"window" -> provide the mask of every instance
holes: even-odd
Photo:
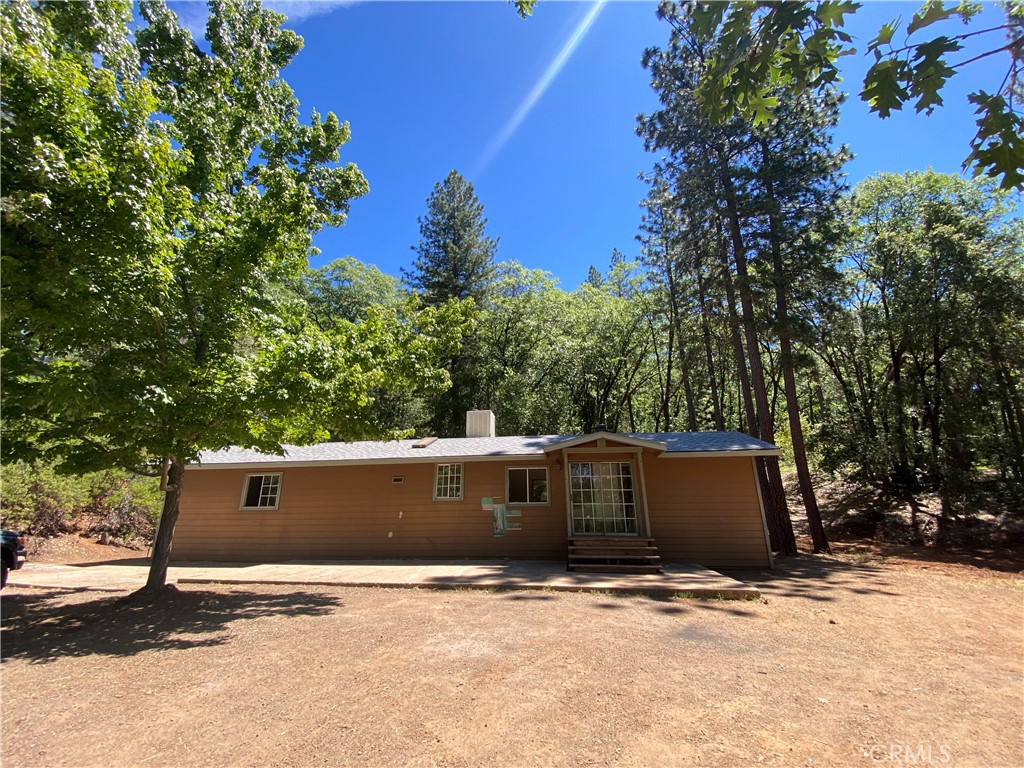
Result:
[[[546,467],[538,468],[508,468],[507,473],[507,503],[512,504],[548,504],[548,471]]]
[[[274,474],[247,475],[243,491],[242,509],[277,509],[281,483],[281,473]]]
[[[461,500],[463,496],[462,483],[462,464],[436,464],[434,500]]]

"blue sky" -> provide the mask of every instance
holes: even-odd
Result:
[[[455,168],[473,183],[489,220],[489,235],[501,238],[497,257],[553,272],[569,290],[582,282],[591,263],[605,270],[613,247],[632,257],[639,252],[635,239],[645,187],[636,177],[654,162],[634,133],[636,114],[658,108],[640,59],[645,47],[665,45],[669,28],[655,18],[655,2],[576,3],[540,0],[532,19],[520,20],[505,2],[279,2],[265,3],[290,16],[289,24],[305,38],[305,47],[284,74],[301,101],[303,113],[332,111],[351,124],[353,138],[343,151],[343,159],[358,164],[370,182],[370,195],[354,202],[347,226],[319,234],[316,244],[323,252],[313,266],[348,255],[396,275],[415,258],[410,248],[418,241],[418,220],[434,184]],[[854,95],[844,106],[836,141],[848,144],[856,156],[846,169],[851,184],[880,171],[935,170],[958,173],[975,128],[966,93],[979,88],[996,91],[1008,64],[1004,54],[975,63],[951,80],[943,93],[947,104],[929,117],[908,112],[882,122]],[[868,2],[847,27],[863,48],[882,24],[900,15],[908,21],[919,3]],[[844,58],[845,88],[855,94],[869,63],[863,55]],[[171,3],[185,22],[199,26],[203,5]],[[1003,18],[995,3],[986,3],[982,17],[971,25],[995,26]],[[958,62],[985,48],[984,38],[952,59]]]

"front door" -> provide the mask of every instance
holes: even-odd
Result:
[[[631,463],[627,461],[575,462],[570,463],[570,479],[572,530],[574,535],[638,535],[637,516]]]

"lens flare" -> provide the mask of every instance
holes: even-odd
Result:
[[[576,27],[559,52],[551,62],[497,136],[487,145],[473,169],[472,178],[479,176],[510,139],[521,125],[564,67],[577,47],[581,44],[589,30],[605,6],[607,0],[599,0],[591,6],[588,12]]]

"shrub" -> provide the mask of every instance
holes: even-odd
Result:
[[[161,495],[157,480],[135,476],[123,471],[111,471],[80,476],[60,474],[41,462],[31,463],[18,462],[4,465],[0,479],[0,520],[4,528],[19,530],[38,537],[49,537],[76,530],[80,527],[79,518],[88,517],[87,534],[103,534],[125,540],[152,538],[161,507]]]

